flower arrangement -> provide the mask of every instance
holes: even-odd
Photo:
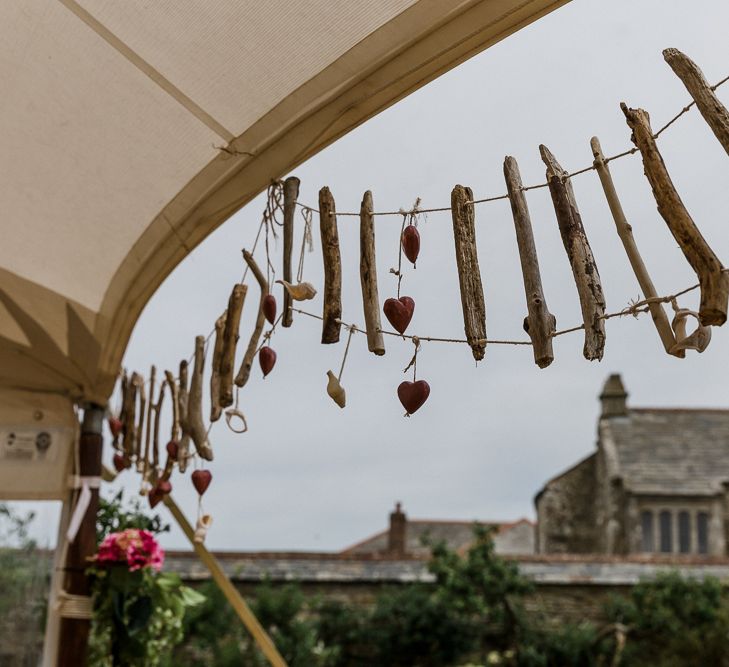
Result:
[[[102,537],[96,554],[92,559],[89,571],[93,589],[94,611],[91,634],[89,664],[95,667],[114,667],[130,665],[142,667],[155,667],[169,656],[174,646],[182,640],[182,622],[186,609],[203,601],[204,597],[182,583],[177,574],[161,572],[165,554],[151,531],[141,528],[127,528]]]

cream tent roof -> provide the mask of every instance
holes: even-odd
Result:
[[[0,106],[0,151],[3,235],[0,244],[0,387],[58,392],[73,398],[106,402],[132,327],[147,300],[175,266],[216,227],[278,177],[371,116],[471,56],[568,0],[372,0],[367,2],[258,0],[24,0],[0,2],[0,76],[3,102]]]

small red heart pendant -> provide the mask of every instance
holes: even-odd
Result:
[[[397,391],[399,399],[406,411],[408,415],[415,413],[428,399],[430,392],[429,384],[423,380],[419,380],[414,382],[405,381],[400,384]]]
[[[275,296],[271,294],[267,294],[267,295],[263,297],[262,306],[262,310],[266,319],[272,326],[275,322],[277,309],[277,305],[276,301]]]
[[[113,464],[116,471],[119,472],[123,471],[127,466],[124,458],[121,454],[117,453],[113,455]]]
[[[172,487],[171,483],[167,480],[160,480],[157,484],[155,488],[160,494],[165,495],[171,493]]]
[[[276,353],[272,348],[265,346],[260,349],[259,354],[259,362],[264,378],[273,370],[277,357]]]
[[[192,482],[199,495],[203,495],[209,486],[212,480],[212,475],[210,471],[202,469],[204,470],[196,470],[192,472],[191,477]]]
[[[417,228],[413,225],[408,225],[404,230],[402,234],[401,241],[402,247],[405,254],[409,261],[415,265],[420,249],[420,237]]]
[[[121,432],[123,427],[122,421],[115,417],[111,417],[108,420],[108,424],[112,435],[115,439]]]
[[[155,485],[150,491],[147,496],[151,508],[153,508],[162,501],[164,495]]]
[[[166,446],[166,450],[169,458],[175,461],[178,459],[179,451],[179,443],[174,440],[170,440]]]
[[[403,296],[398,299],[392,298],[388,298],[385,302],[383,308],[384,313],[393,328],[401,334],[404,334],[414,314],[415,302],[411,297]]]

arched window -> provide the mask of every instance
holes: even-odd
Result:
[[[688,511],[681,511],[678,515],[678,544],[680,553],[690,553],[691,549],[691,532],[690,515]]]
[[[709,514],[706,512],[699,512],[697,515],[697,531],[698,553],[701,554],[708,554],[709,529]]]
[[[649,553],[654,551],[654,521],[653,512],[649,511],[643,511],[641,514],[641,547],[643,552]]]
[[[660,512],[659,517],[660,541],[660,551],[663,553],[671,553],[673,549],[672,520],[671,512],[665,510]]]

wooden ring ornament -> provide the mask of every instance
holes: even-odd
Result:
[[[225,411],[225,417],[228,428],[235,433],[240,434],[245,433],[248,429],[247,422],[242,412],[236,408],[232,408]],[[242,428],[235,428],[232,421],[237,418],[242,422]]]

